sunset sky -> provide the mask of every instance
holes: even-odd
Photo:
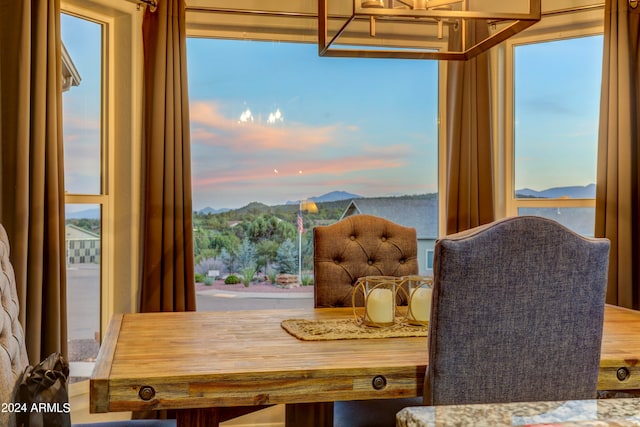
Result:
[[[350,60],[335,58],[319,58],[315,45],[197,39],[190,39],[187,44],[191,111],[193,158],[194,207],[237,207],[252,201],[274,204],[317,196],[336,189],[367,196],[428,193],[437,191],[437,62]],[[254,120],[241,121],[242,115],[248,108]],[[280,111],[280,120],[269,121],[269,115]]]
[[[338,190],[369,196],[430,193],[437,191],[437,134],[438,130],[437,93],[438,64],[434,61],[318,58],[316,45],[200,39],[187,39],[189,80],[194,208],[238,208],[254,201],[272,204],[298,200]],[[516,56],[516,69],[523,83],[516,86],[516,136],[522,143],[516,155],[516,186],[540,190],[555,186],[595,183],[595,148],[599,94],[601,36],[557,44],[551,55],[548,50],[537,51],[535,45],[523,47]],[[99,149],[99,26],[63,15],[62,39],[82,77],[81,85],[64,94],[66,186],[71,193],[98,192],[98,164],[90,160]]]

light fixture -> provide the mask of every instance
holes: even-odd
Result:
[[[466,60],[476,56],[536,23],[541,19],[541,0],[512,0],[508,1],[492,0],[353,0],[352,9],[347,0],[325,0],[318,0],[318,35],[319,55],[330,57],[399,58],[413,59]]]
[[[252,113],[250,109],[247,107],[240,115],[240,117],[238,123],[250,123],[254,121],[254,118]]]
[[[271,125],[278,123],[280,123],[284,121],[284,117],[281,111],[280,111],[278,107],[275,112],[270,112],[267,119],[267,123]]]

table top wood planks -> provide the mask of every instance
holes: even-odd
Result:
[[[605,310],[600,368],[598,383],[598,390],[640,390],[640,311],[632,310],[615,306],[607,305]]]
[[[133,411],[168,409],[186,410],[204,408],[324,402],[343,400],[422,396],[423,380],[428,360],[427,339],[423,337],[309,341],[300,340],[287,333],[280,325],[282,320],[295,318],[312,319],[336,319],[353,317],[352,308],[325,308],[321,309],[169,313],[139,313],[114,316],[106,333],[90,383],[90,404],[92,412]],[[640,389],[640,312],[607,305],[606,310],[598,389],[611,390]]]
[[[146,410],[199,407],[256,405],[415,396],[420,395],[427,361],[427,342],[426,337],[314,341],[302,341],[288,334],[280,325],[282,320],[293,318],[322,319],[347,318],[352,315],[352,309],[309,309],[305,310],[281,310],[218,312],[157,313],[116,315],[111,322],[91,380],[91,406],[93,412]],[[385,386],[380,390],[373,387],[374,379],[384,375]]]

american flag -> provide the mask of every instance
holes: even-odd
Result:
[[[297,222],[297,226],[299,234],[302,234],[304,230],[302,215],[302,214],[301,210],[298,211]]]

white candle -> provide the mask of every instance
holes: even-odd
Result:
[[[386,324],[392,324],[394,321],[394,300],[392,291],[389,289],[377,288],[370,291],[367,298],[366,309],[367,316],[370,321],[374,323],[383,325]]]
[[[425,287],[418,287],[413,290],[410,299],[410,309],[409,314],[411,319],[423,322],[429,321],[430,315],[432,296],[432,289]]]

